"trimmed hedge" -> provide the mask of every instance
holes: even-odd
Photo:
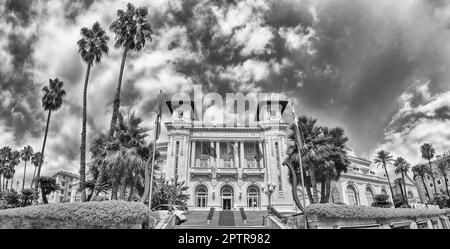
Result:
[[[22,218],[41,219],[66,220],[89,224],[100,224],[143,223],[149,219],[150,214],[146,205],[139,202],[113,201],[104,201],[102,202],[66,203],[59,203],[25,207],[2,210],[0,210],[0,219],[5,218]]]
[[[406,218],[411,218],[428,217],[442,215],[450,213],[450,209],[413,209],[401,208],[397,209],[387,208],[382,208],[363,206],[350,206],[346,205],[326,204],[314,204],[306,207],[306,215],[316,215],[320,217],[334,218],[375,219],[383,219]]]

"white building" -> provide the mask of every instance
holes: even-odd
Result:
[[[281,164],[285,158],[288,144],[288,130],[289,124],[283,120],[282,116],[288,101],[262,101],[258,103],[255,117],[256,125],[245,125],[239,124],[239,120],[234,120],[234,126],[219,124],[206,125],[195,119],[194,102],[185,105],[181,102],[175,105],[171,102],[166,102],[172,114],[170,122],[165,123],[168,133],[168,143],[158,143],[158,147],[163,155],[159,162],[162,176],[167,179],[176,177],[186,182],[190,198],[188,202],[188,207],[195,210],[208,209],[213,207],[219,210],[235,210],[241,207],[248,209],[265,209],[268,204],[268,197],[264,192],[264,188],[267,182],[276,184],[276,188],[271,197],[271,204],[279,210],[295,210],[291,186],[288,181],[288,168]],[[385,177],[376,175],[371,169],[371,162],[360,158],[351,157],[352,165],[348,173],[343,175],[339,182],[333,183],[332,192],[332,201],[360,205],[369,205],[372,201],[374,195],[384,193],[390,196],[388,184]],[[418,196],[414,183],[407,183],[407,187],[412,193],[414,197]],[[211,152],[212,147],[215,151],[215,158]]]
[[[68,172],[63,171],[59,171],[51,177],[56,179],[56,183],[60,188],[60,189],[53,192],[48,195],[48,199],[49,203],[53,203],[68,202],[72,201],[74,192],[76,192],[76,189],[78,185],[79,180],[79,176],[75,174]]]

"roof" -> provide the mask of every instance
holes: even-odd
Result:
[[[67,176],[79,179],[80,177],[81,176],[65,171],[60,171],[56,173],[52,176],[52,178],[57,176],[60,175]]]

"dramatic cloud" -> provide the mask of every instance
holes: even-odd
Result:
[[[167,98],[178,92],[192,93],[194,84],[201,84],[205,92],[215,91],[224,96],[228,92],[276,92],[294,100],[299,113],[316,117],[322,125],[343,127],[350,139],[350,146],[358,156],[371,157],[376,149],[385,148],[414,162],[419,160],[418,147],[421,143],[432,142],[436,147],[449,146],[450,42],[450,5],[445,1],[424,0],[376,1],[346,0],[270,0],[215,1],[197,0],[131,1],[137,6],[148,6],[155,34],[154,39],[140,53],[131,53],[127,60],[122,91],[122,111],[133,109],[142,115],[149,128],[153,126],[158,89],[162,89]],[[5,0],[0,6],[0,145],[8,145],[17,149],[29,144],[40,151],[46,118],[40,104],[41,90],[50,78],[58,78],[64,81],[67,94],[64,104],[52,117],[44,168],[44,175],[63,169],[76,173],[79,162],[82,85],[86,67],[78,56],[76,44],[81,27],[90,26],[97,20],[107,30],[115,16],[116,10],[125,8],[127,0]],[[92,69],[88,97],[88,140],[108,127],[110,118],[122,51],[113,48],[114,36],[108,32],[111,37],[110,54]],[[170,117],[165,108],[164,121]]]

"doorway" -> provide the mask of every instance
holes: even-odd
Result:
[[[227,185],[221,188],[221,205],[223,210],[232,210],[233,206],[233,200],[234,198],[233,189],[231,186]]]

